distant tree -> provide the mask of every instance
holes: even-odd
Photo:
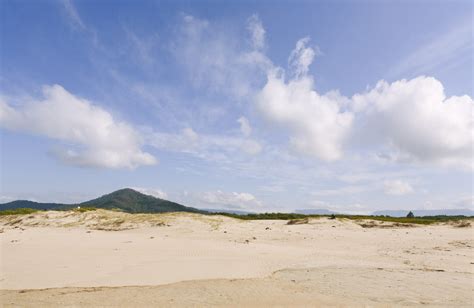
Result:
[[[336,218],[335,214],[331,214],[330,218],[328,219],[336,219]]]
[[[410,211],[407,215],[406,217],[409,218],[414,218],[415,217],[412,211]]]

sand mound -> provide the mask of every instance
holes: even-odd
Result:
[[[117,231],[135,229],[142,227],[166,227],[179,220],[191,219],[197,221],[214,228],[225,220],[233,220],[230,218],[219,216],[210,216],[188,213],[170,213],[148,214],[133,214],[116,211],[98,209],[96,210],[82,212],[74,210],[68,211],[42,211],[24,215],[14,215],[0,216],[0,226],[21,228],[30,227],[84,227],[93,230]]]

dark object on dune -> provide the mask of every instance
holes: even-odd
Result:
[[[334,214],[330,214],[332,215],[328,218],[332,220],[336,219],[336,216]]]
[[[287,222],[287,225],[294,225],[301,224],[305,224],[309,223],[309,218],[303,218],[301,219],[292,219]]]
[[[414,218],[415,217],[412,211],[410,211],[407,215],[406,217],[409,218]]]

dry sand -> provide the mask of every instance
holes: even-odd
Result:
[[[459,228],[451,225],[421,226],[395,226],[389,223],[356,222],[348,220],[312,219],[306,224],[287,225],[285,221],[266,220],[244,221],[224,217],[187,214],[135,215],[99,210],[85,213],[71,212],[45,212],[28,215],[0,217],[0,305],[5,306],[27,306],[36,307],[59,306],[261,306],[393,306],[403,305],[474,306],[474,268],[474,235],[472,227]],[[361,223],[372,228],[362,228]]]

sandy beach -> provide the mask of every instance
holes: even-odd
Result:
[[[270,306],[396,306],[401,305],[472,306],[474,302],[474,235],[472,226],[461,227],[451,224],[423,226],[359,222],[343,219],[332,220],[327,218],[311,219],[306,223],[289,225],[285,220],[262,220],[246,221],[220,216],[207,216],[196,214],[130,214],[100,210],[88,212],[40,212],[28,215],[0,217],[0,239],[1,243],[0,266],[0,302],[4,307],[15,306],[47,307],[52,306]]]

